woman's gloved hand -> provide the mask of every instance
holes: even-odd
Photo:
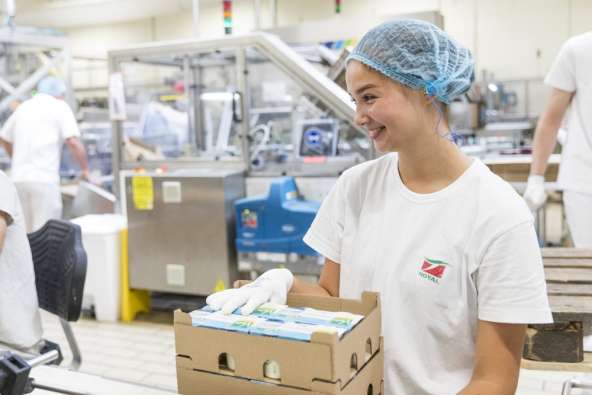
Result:
[[[230,314],[236,309],[242,306],[241,310],[241,314],[245,315],[249,314],[263,303],[270,302],[280,304],[285,304],[287,300],[287,295],[292,286],[294,277],[292,273],[286,269],[271,269],[260,276],[254,281],[240,288],[234,289],[230,289],[215,293],[207,297],[206,302],[212,309],[219,310],[225,314]]]
[[[523,196],[527,204],[532,211],[535,211],[542,207],[545,202],[547,198],[547,195],[544,188],[544,176],[538,175],[529,175],[527,185],[525,192]]]

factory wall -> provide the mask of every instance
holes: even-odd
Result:
[[[477,60],[478,79],[485,68],[501,79],[536,78],[545,75],[562,43],[572,35],[592,30],[592,0],[424,0],[404,1],[382,0],[342,0],[342,14],[334,14],[334,2],[329,0],[278,0],[277,22],[279,27],[316,22],[313,33],[307,32],[322,41],[338,38],[357,38],[368,28],[394,15],[439,10],[444,16],[446,30],[472,50]],[[105,57],[108,49],[131,45],[142,42],[188,38],[193,37],[193,24],[191,11],[183,13],[105,26],[67,28],[66,32],[71,39],[72,53],[76,56]],[[202,39],[223,36],[221,2],[205,2],[200,11],[199,26],[199,35]],[[252,0],[235,0],[233,25],[236,33],[252,32],[256,24]],[[272,26],[270,1],[261,0],[261,26],[264,30]],[[82,85],[90,79],[84,76],[80,66],[75,74],[75,85]],[[106,74],[103,78],[92,77],[92,83],[100,85],[106,80]]]

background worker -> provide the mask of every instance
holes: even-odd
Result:
[[[31,252],[25,229],[24,220],[16,189],[4,172],[0,171],[0,343],[4,343],[19,349],[29,349],[41,340],[42,330],[37,297]]]
[[[209,295],[207,303],[227,313],[242,305],[244,314],[265,301],[285,302],[287,291],[358,299],[365,290],[380,292],[385,363],[385,395],[426,394],[514,394],[517,384],[526,324],[551,322],[541,257],[530,211],[522,199],[510,185],[494,174],[480,160],[467,157],[453,142],[443,112],[443,106],[469,89],[474,77],[472,55],[441,30],[429,23],[411,20],[397,20],[377,26],[364,36],[347,60],[346,77],[348,90],[356,103],[356,123],[366,129],[377,151],[387,154],[344,171],[324,201],[304,241],[326,258],[319,284],[308,284],[296,279],[285,269],[273,269],[245,287]]]
[[[543,206],[547,198],[544,187],[544,177],[549,157],[554,150],[559,129],[569,107],[567,125],[568,132],[562,150],[560,166],[557,183],[563,191],[563,199],[567,221],[575,247],[582,248],[592,248],[592,38],[592,31],[569,39],[562,48],[544,82],[551,87],[551,95],[537,126],[534,137],[531,169],[524,198],[531,209],[536,210]]]
[[[36,94],[30,99],[22,103],[9,118],[0,131],[0,141],[11,158],[11,178],[15,184],[24,211],[27,233],[41,228],[49,219],[61,218],[62,207],[59,170],[62,146],[65,142],[72,155],[80,165],[83,179],[89,180],[89,170],[85,148],[79,139],[80,134],[73,111],[64,100],[66,89],[64,82],[52,76],[48,76],[39,82]]]

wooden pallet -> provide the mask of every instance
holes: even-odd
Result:
[[[524,359],[522,359],[521,366],[523,369],[538,370],[544,370],[578,372],[592,372],[592,353],[584,353],[584,361],[577,363],[546,362],[535,361]]]
[[[556,329],[544,331],[545,325],[531,325],[529,330],[524,355],[532,359],[571,361],[569,363],[546,362],[523,360],[523,367],[531,369],[566,370],[577,370],[590,371],[591,356],[582,351],[582,334],[588,332],[592,326],[592,250],[588,249],[562,248],[543,248],[542,253],[550,306],[556,323],[567,322],[577,322],[580,330],[565,330]],[[538,332],[536,339],[531,336]]]
[[[548,290],[549,300],[553,313],[559,315],[580,316],[584,322],[592,319],[592,249],[562,248],[542,248],[542,255]]]

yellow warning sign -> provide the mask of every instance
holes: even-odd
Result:
[[[148,176],[134,176],[132,179],[132,191],[134,207],[138,210],[152,210],[154,205],[153,184],[152,177]]]
[[[218,292],[222,291],[226,289],[225,283],[223,282],[224,281],[220,279],[216,282],[213,293],[214,292]]]

